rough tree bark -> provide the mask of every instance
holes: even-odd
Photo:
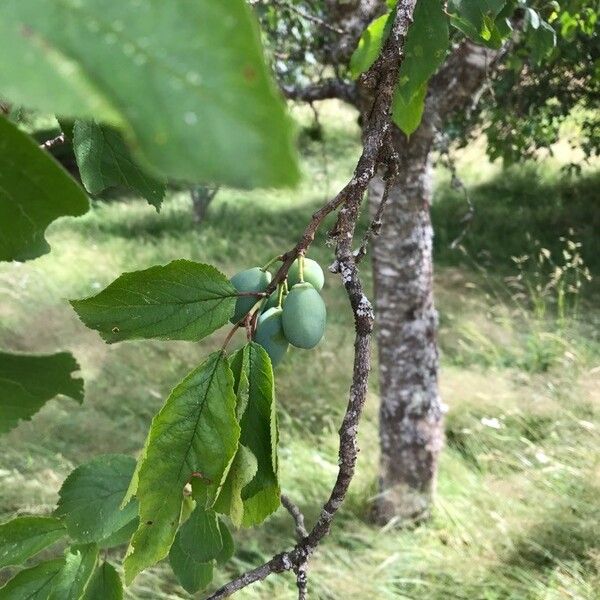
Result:
[[[430,215],[433,187],[433,148],[436,136],[451,112],[467,109],[477,96],[488,70],[497,54],[465,41],[455,48],[431,83],[422,124],[409,138],[396,129],[393,135],[394,147],[399,156],[398,172],[390,188],[385,220],[380,233],[373,241],[373,260],[380,383],[380,492],[376,505],[376,516],[383,524],[393,520],[402,523],[417,522],[429,516],[435,490],[438,456],[443,444],[443,412],[438,387],[437,317],[433,297],[432,229]],[[383,181],[379,178],[371,183],[370,202],[373,209],[379,205],[383,191]]]
[[[437,319],[433,298],[432,233],[429,209],[432,196],[432,157],[433,131],[422,126],[408,141],[398,130],[394,132],[394,145],[400,157],[398,173],[389,189],[388,206],[379,236],[374,238],[372,256],[374,277],[380,381],[380,492],[376,505],[377,519],[386,523],[393,519],[408,522],[427,517],[434,489],[437,459],[443,440],[441,403],[438,392],[438,353],[436,337]],[[370,201],[373,208],[380,204],[384,183],[379,178],[370,189]]]

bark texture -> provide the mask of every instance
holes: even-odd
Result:
[[[433,187],[432,150],[436,135],[450,112],[467,109],[474,102],[496,54],[466,41],[457,47],[431,82],[422,124],[409,139],[396,129],[393,134],[393,146],[399,157],[398,171],[388,190],[388,203],[380,234],[373,240],[373,258],[380,378],[380,492],[376,505],[376,518],[385,524],[393,520],[403,523],[417,522],[429,516],[435,491],[438,456],[443,444],[443,411],[438,386],[437,316],[433,298],[432,227],[430,217]],[[384,183],[380,177],[371,183],[369,200],[375,213],[382,198]]]
[[[376,507],[378,520],[388,523],[393,518],[403,522],[418,521],[428,515],[435,486],[437,459],[443,440],[441,404],[438,391],[437,315],[433,298],[432,229],[429,210],[432,197],[432,168],[431,147],[433,138],[428,128],[422,128],[408,141],[397,131],[394,136],[394,145],[400,156],[400,169],[389,190],[388,206],[379,236],[373,240],[373,257],[381,390],[380,419],[380,493]],[[379,179],[371,185],[371,203],[375,211],[383,194],[383,181]]]

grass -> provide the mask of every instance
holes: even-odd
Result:
[[[598,315],[590,295],[582,300],[577,318],[556,319],[552,294],[540,297],[549,310],[541,317],[531,296],[520,292],[495,273],[517,274],[509,256],[524,252],[527,242],[520,233],[528,230],[554,250],[564,229],[542,219],[545,204],[567,220],[565,203],[553,203],[561,188],[557,163],[536,167],[546,184],[531,183],[529,165],[506,174],[482,162],[463,170],[466,181],[492,219],[479,220],[463,242],[478,267],[473,268],[445,255],[463,210],[441,170],[435,210],[439,265],[436,282],[442,353],[441,389],[448,411],[446,422],[447,444],[441,459],[438,498],[432,521],[416,529],[400,531],[375,528],[368,520],[377,477],[377,381],[373,382],[360,435],[361,454],[356,479],[332,532],[311,563],[312,597],[327,600],[350,599],[589,600],[600,598],[600,443],[598,409],[600,386]],[[284,192],[263,191],[244,194],[225,189],[217,197],[204,224],[194,226],[188,197],[174,192],[159,216],[140,200],[96,204],[85,218],[63,220],[50,229],[53,253],[34,262],[0,266],[0,347],[16,350],[50,351],[69,347],[80,360],[86,383],[86,401],[81,408],[65,398],[52,401],[31,421],[0,438],[0,515],[50,512],[62,481],[74,466],[102,452],[137,453],[150,421],[170,390],[225,334],[199,344],[139,342],[108,346],[79,323],[64,299],[92,294],[122,272],[181,257],[215,263],[229,275],[248,265],[261,264],[291,244],[313,209],[349,176],[358,151],[358,131],[353,115],[328,104],[323,120],[336,116],[326,131],[325,158],[321,146],[303,140],[305,183],[299,190]],[[313,352],[294,352],[278,370],[278,395],[281,424],[281,472],[284,489],[305,509],[309,523],[316,517],[337,470],[337,427],[346,402],[351,354],[351,317],[338,282],[331,276],[325,290],[330,317],[326,341]],[[236,557],[218,581],[253,565],[292,543],[293,529],[288,515],[281,510],[259,530],[238,532]],[[129,599],[188,599],[164,564],[143,574],[128,592]],[[245,590],[237,597],[250,599],[295,598],[293,578],[285,574]],[[506,197],[507,186],[514,190],[510,206],[518,206],[519,185],[528,191],[526,222],[492,200]],[[331,253],[320,236],[311,255],[326,265]],[[596,176],[588,173],[571,185],[579,190]],[[478,257],[482,249],[489,251],[487,264]],[[590,189],[581,210],[589,210]]]

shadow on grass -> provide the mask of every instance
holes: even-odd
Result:
[[[512,267],[511,257],[530,253],[533,245],[528,236],[553,252],[560,252],[563,247],[558,237],[565,236],[583,243],[582,254],[587,265],[597,272],[600,268],[600,236],[596,235],[600,228],[600,171],[574,178],[544,175],[541,165],[529,164],[505,170],[492,180],[469,190],[475,212],[462,243],[470,256],[481,257],[498,266]],[[464,228],[462,221],[468,208],[462,195],[448,186],[438,188],[432,211],[435,233],[434,251],[437,261],[449,264],[461,263],[463,256],[460,251],[451,249],[452,242],[459,237]]]
[[[578,480],[564,490],[562,502],[551,510],[544,519],[531,527],[516,543],[512,551],[503,561],[505,566],[524,568],[528,570],[545,571],[563,563],[573,561],[585,564],[593,560],[593,555],[600,552],[600,507],[598,497],[600,491],[598,487]]]

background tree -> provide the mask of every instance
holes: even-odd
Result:
[[[371,212],[375,220],[383,199],[388,216],[372,238],[381,396],[381,488],[377,503],[377,515],[384,523],[392,519],[411,522],[428,516],[435,488],[437,458],[443,443],[443,410],[438,390],[437,318],[433,298],[432,231],[430,213],[433,189],[433,168],[437,150],[451,139],[485,129],[491,159],[500,156],[506,161],[529,156],[539,147],[547,148],[557,140],[561,122],[576,108],[593,107],[597,99],[597,64],[596,4],[576,1],[560,7],[556,3],[492,2],[481,4],[450,2],[448,8],[453,26],[449,33],[437,2],[423,2],[417,6],[416,29],[421,18],[432,30],[413,32],[421,44],[429,44],[431,80],[417,90],[408,83],[408,92],[396,96],[393,148],[399,157],[398,171],[374,181],[371,187]],[[365,90],[360,78],[355,87],[348,78],[360,74],[362,61],[371,61],[385,35],[386,12],[393,3],[366,0],[350,2],[298,3],[302,11],[312,11],[334,27],[328,29],[313,20],[308,26],[317,31],[309,51],[333,69],[333,77],[323,77],[329,71],[302,73],[296,85],[284,86],[289,96],[300,100],[336,97],[360,106]],[[588,141],[583,144],[589,155],[595,153],[597,112],[588,110],[582,124]],[[553,49],[557,35],[560,43]],[[294,54],[303,56],[297,47]]]

